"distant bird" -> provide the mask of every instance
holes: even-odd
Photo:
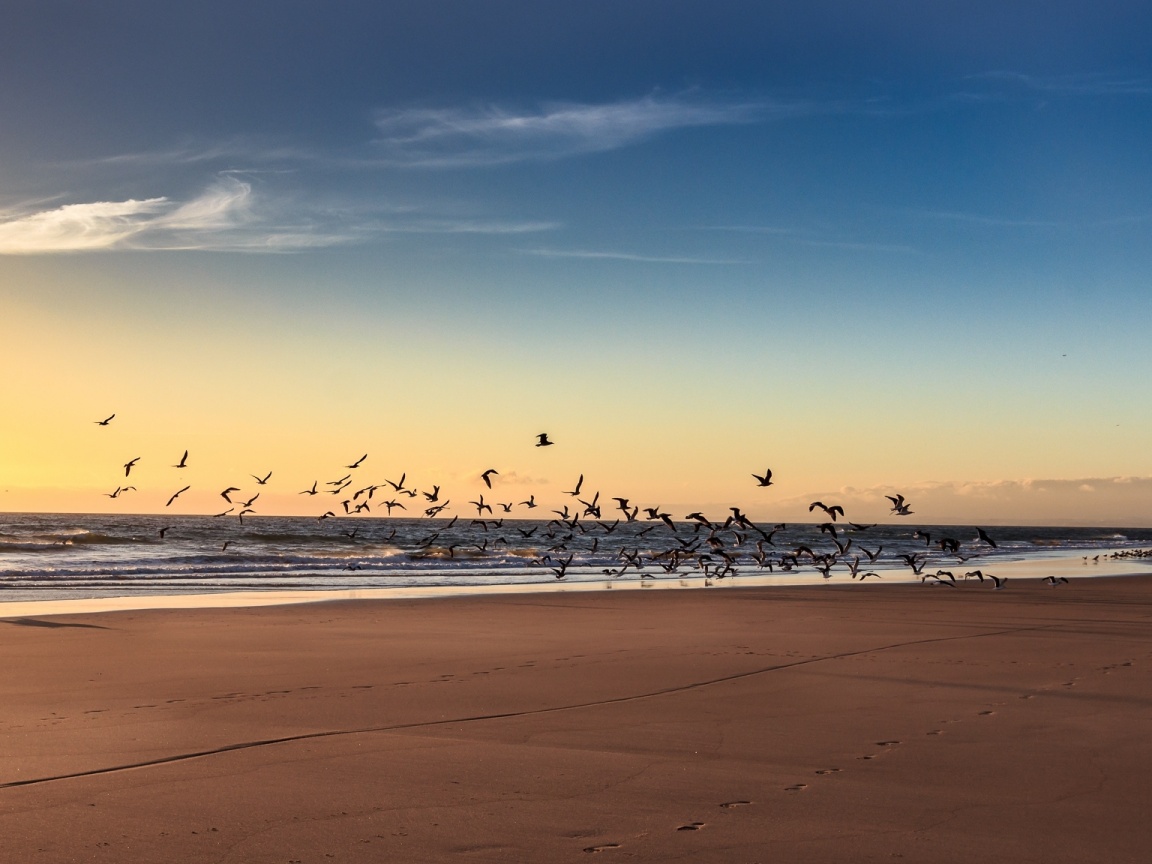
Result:
[[[997,577],[991,574],[987,574],[994,584],[993,590],[1000,590],[1004,588],[1008,577]]]
[[[125,477],[129,476],[131,470],[140,459],[140,457],[137,457],[124,464],[125,472]]]
[[[993,548],[998,548],[997,543],[981,528],[977,527],[978,539],[988,544]]]
[[[535,446],[540,447],[551,446],[555,443],[549,439],[547,433],[540,433],[536,436],[538,440]]]
[[[533,493],[527,501],[518,502],[529,509],[532,509],[538,506],[534,499],[534,495]]]
[[[758,482],[758,487],[766,487],[773,485],[771,480],[773,473],[771,469],[766,469],[765,473],[763,476],[752,473],[752,475]]]
[[[355,469],[359,467],[362,462],[366,460],[368,454],[364,454],[362,457],[351,464],[344,467],[350,469]]]
[[[101,493],[104,495],[112,499],[118,498],[122,491],[122,487],[118,486],[116,490],[112,493]]]
[[[232,507],[227,510],[217,514],[213,514],[213,518],[220,518],[227,515],[231,513],[235,510],[235,507]]]
[[[103,420],[99,421],[94,421],[96,425],[108,426],[110,422],[117,415],[114,414]]]
[[[220,493],[221,498],[222,497],[231,504],[233,503],[230,497],[230,492],[240,491],[239,487],[228,487]]]
[[[221,548],[221,551],[226,551],[229,546],[234,542],[229,540],[224,542]]]
[[[834,505],[830,507],[819,501],[815,501],[809,505],[809,513],[818,508],[822,510],[835,522],[838,516],[844,516],[844,511],[842,507],[838,505]]]
[[[185,450],[181,459],[179,463],[171,467],[179,468],[181,469],[187,467],[188,450]]]
[[[896,496],[884,496],[893,503],[891,511],[894,515],[903,516],[911,515],[915,511],[911,511],[906,503],[903,495],[899,494]]]
[[[426,492],[422,492],[428,503],[434,503],[438,501],[440,486],[434,484],[432,493]]]
[[[573,490],[565,493],[575,497],[579,496],[584,479],[584,475],[581,473]]]
[[[246,508],[250,508],[255,501],[259,498],[261,493],[258,493],[246,502],[243,502],[242,507]]]
[[[168,500],[165,506],[169,506],[184,492],[189,490],[191,486],[186,486],[181,489],[172,495]]]
[[[265,485],[268,481],[272,474],[271,470],[263,479],[255,475],[251,475],[256,482],[260,485]]]
[[[314,481],[311,489],[303,490],[297,494],[303,494],[314,495],[318,494],[317,485],[319,481]]]
[[[499,472],[495,469],[489,469],[481,474],[481,478],[485,483],[488,488],[492,488],[491,478],[490,480],[491,475],[498,475]]]
[[[1051,575],[1049,575],[1042,580],[1051,587],[1055,587],[1059,584],[1069,584],[1069,580],[1064,577],[1058,577]]]
[[[171,530],[172,526],[166,526],[166,527],[159,529],[159,535],[160,539],[165,539],[165,535],[167,531]]]
[[[928,546],[931,544],[931,535],[927,532],[917,529],[913,535],[913,539],[922,539],[925,541],[925,545]]]
[[[398,482],[394,482],[386,479],[384,480],[396,491],[400,491],[404,489],[404,485],[406,480],[406,472],[404,472]]]

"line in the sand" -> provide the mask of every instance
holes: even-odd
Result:
[[[281,744],[325,738],[408,730],[531,716],[619,704],[686,692],[706,687],[831,660],[841,659],[918,645],[983,638],[1050,629],[1053,625],[1011,628],[987,632],[912,640],[799,660],[638,694],[544,708],[370,727],[342,730],[327,730],[230,744],[204,750],[79,772],[0,783],[0,789],[23,787],[123,772]]]

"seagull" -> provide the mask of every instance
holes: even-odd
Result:
[[[534,495],[533,493],[527,501],[518,502],[529,509],[532,509],[538,506],[534,499]]]
[[[221,551],[226,551],[229,546],[234,542],[229,540],[224,542],[221,548]]]
[[[987,574],[990,579],[994,582],[994,586],[993,590],[1000,590],[1004,588],[1008,577],[997,577],[991,574]]]
[[[172,467],[179,468],[184,468],[188,466],[186,464],[188,456],[188,450],[185,450],[180,462]]]
[[[220,493],[221,497],[222,497],[231,504],[233,503],[229,497],[229,493],[236,491],[240,491],[239,487],[228,487]]]
[[[259,498],[261,493],[258,493],[250,499],[242,504],[242,507],[247,508],[251,507],[254,502]]]
[[[910,511],[903,495],[898,494],[897,496],[884,496],[893,503],[891,512],[899,516],[911,515],[914,511]]]
[[[385,479],[385,483],[386,481],[396,491],[401,491],[404,487],[405,482],[406,478],[406,472],[404,472],[401,477],[398,483]]]
[[[989,544],[993,548],[998,548],[997,543],[981,528],[977,527],[978,539]]]
[[[1069,584],[1069,580],[1064,577],[1058,577],[1050,575],[1042,580],[1051,587],[1054,587],[1061,583],[1065,584]]]
[[[160,539],[165,539],[165,535],[168,530],[175,526],[166,526],[166,527],[159,529],[159,535]]]
[[[271,471],[262,479],[255,475],[251,475],[256,481],[259,485],[265,485],[273,473]]]
[[[500,473],[495,469],[489,469],[481,474],[481,478],[485,483],[487,487],[491,489],[492,485],[490,477],[491,475]]]
[[[122,491],[122,487],[118,486],[116,490],[112,493],[101,493],[108,497],[113,499],[118,498]]]
[[[771,469],[766,469],[765,473],[763,476],[752,473],[752,475],[758,482],[758,487],[766,487],[773,485],[771,479],[773,473]]]
[[[124,464],[125,472],[125,476],[128,477],[133,466],[140,460],[140,457],[137,457]]]
[[[99,421],[94,421],[96,425],[108,426],[110,422],[116,415],[114,414],[103,420]]]
[[[350,469],[355,469],[359,467],[362,462],[366,460],[368,454],[364,454],[362,457],[351,464],[344,467]]]
[[[538,440],[535,446],[539,447],[550,446],[555,443],[549,439],[547,433],[540,433],[536,436]]]
[[[440,489],[440,485],[434,485],[432,493],[426,492],[422,492],[428,503],[434,503],[438,501]]]
[[[584,475],[581,473],[573,490],[565,493],[575,497],[579,496],[584,479]]]
[[[318,494],[317,485],[318,481],[314,481],[311,489],[301,491],[297,494],[303,494],[314,495]]]
[[[170,497],[165,506],[169,506],[184,492],[191,488],[189,486],[185,486]]]
[[[820,501],[815,501],[810,504],[809,509],[810,513],[816,508],[820,508],[835,522],[838,516],[844,516],[844,509],[839,505],[827,506]]]

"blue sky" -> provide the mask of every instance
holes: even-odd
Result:
[[[1152,11],[1137,3],[473,3],[116,3],[14,3],[0,40],[0,301],[8,307],[11,362],[51,353],[40,375],[50,390],[81,366],[109,384],[84,390],[93,407],[139,399],[140,413],[172,414],[171,396],[147,395],[145,367],[203,395],[186,427],[221,425],[212,404],[242,405],[256,375],[269,418],[316,406],[359,440],[379,434],[382,408],[366,400],[385,375],[396,396],[443,422],[510,430],[557,424],[584,444],[572,454],[655,495],[712,503],[742,492],[743,473],[780,460],[792,495],[903,484],[1094,480],[1152,475],[1147,404],[1152,141]],[[32,387],[10,401],[8,470],[30,489],[44,453],[20,435],[16,418],[50,410]],[[692,486],[669,486],[659,466],[705,443]],[[391,420],[405,449],[423,439],[416,420]],[[1065,519],[1098,505],[1069,497]],[[254,419],[253,438],[276,433]],[[703,466],[718,459],[730,480]]]

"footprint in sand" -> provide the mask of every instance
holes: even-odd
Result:
[[[800,791],[807,788],[807,784],[802,783],[798,783],[788,787],[785,787],[785,791],[795,792],[796,791]]]
[[[607,849],[620,848],[620,844],[611,843],[604,844],[586,847],[582,850],[586,853],[595,853],[603,851]]]
[[[747,806],[752,804],[752,802],[747,800],[739,800],[735,801],[725,802],[719,805],[721,808],[730,809],[742,806]]]
[[[815,772],[818,775],[826,775],[840,772],[843,769],[837,768],[831,768],[827,769],[820,769]]]

